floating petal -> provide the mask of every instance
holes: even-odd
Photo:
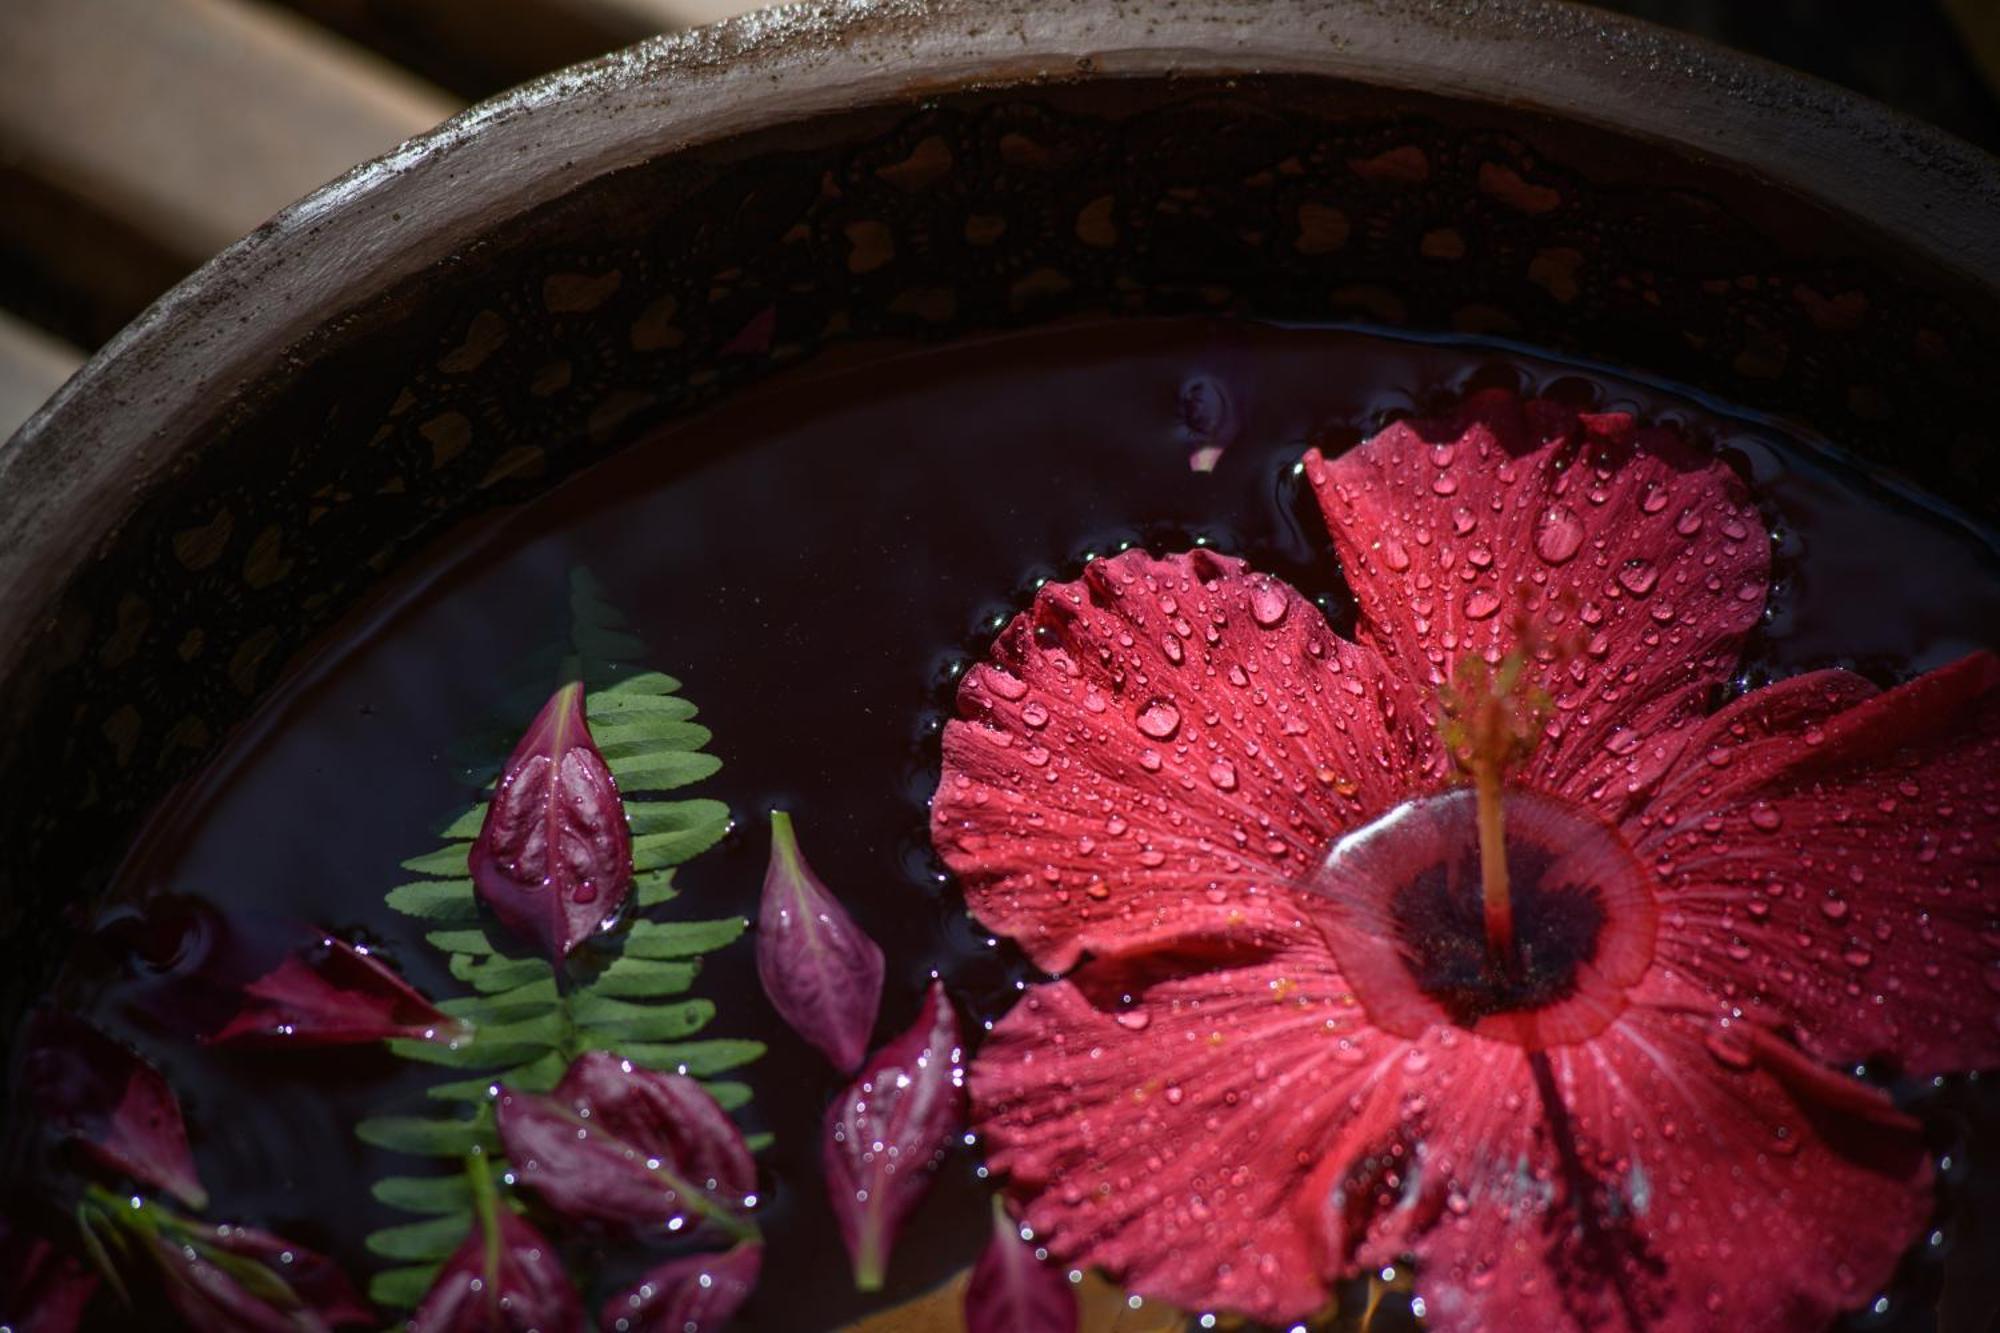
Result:
[[[973,1270],[963,1298],[967,1333],[1076,1333],[1079,1317],[1077,1296],[1061,1266],[1040,1258],[998,1198],[993,1203],[994,1226],[992,1236]]]
[[[603,1333],[716,1333],[725,1328],[755,1288],[762,1263],[762,1246],[746,1241],[720,1254],[700,1254],[671,1259],[649,1271],[637,1284],[609,1299],[599,1321]]]
[[[327,937],[314,947],[288,956],[276,969],[244,986],[242,1007],[208,1039],[209,1043],[278,1047],[310,1047],[369,1043],[389,1038],[449,1041],[464,1031],[461,1024],[443,1014],[380,959],[337,938]]]
[[[631,836],[615,781],[591,734],[585,715],[583,685],[574,682],[556,691],[528,728],[508,760],[469,856],[470,873],[480,896],[505,925],[559,961],[619,911],[633,882]]]
[[[933,982],[915,1025],[871,1056],[857,1078],[826,1111],[822,1155],[829,1199],[853,1264],[857,1288],[879,1290],[898,1232],[928,1191],[935,1170],[964,1123],[966,1101],[962,1048],[957,1018],[941,984]]]
[[[194,1208],[204,1207],[207,1197],[197,1175],[178,1101],[163,1076],[131,1051],[82,1021],[46,1008],[30,1019],[26,1034],[25,1082],[37,1112],[59,1137],[72,1142],[102,1166],[171,1195]]]
[[[498,1102],[498,1133],[517,1176],[561,1216],[620,1224],[641,1230],[677,1231],[708,1221],[735,1233],[747,1229],[742,1217],[756,1188],[756,1168],[739,1130],[706,1090],[692,1078],[638,1069],[608,1052],[594,1051],[577,1058],[550,1095],[505,1091]]]
[[[852,1073],[865,1057],[878,1012],[884,969],[883,953],[812,872],[799,848],[788,813],[775,810],[771,816],[771,855],[763,887],[756,944],[757,967],[765,993],[782,1018],[823,1053],[842,1073]]]
[[[483,1219],[447,1261],[407,1325],[408,1333],[569,1333],[583,1327],[586,1313],[554,1247],[527,1222],[502,1205],[485,1208]]]

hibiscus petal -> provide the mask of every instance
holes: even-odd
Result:
[[[1471,653],[1494,660],[1521,647],[1524,623],[1542,637],[1574,636],[1575,653],[1544,652],[1533,673],[1557,704],[1550,734],[1522,770],[1522,780],[1616,814],[1678,748],[1676,736],[1700,723],[1707,694],[1734,671],[1745,636],[1762,614],[1770,558],[1764,526],[1734,472],[1669,428],[1638,428],[1626,414],[1581,414],[1549,401],[1489,390],[1473,396],[1449,419],[1394,424],[1361,446],[1331,461],[1312,451],[1304,462],[1360,610],[1360,638],[1407,678],[1437,686]]]
[[[74,1333],[100,1284],[100,1278],[75,1257],[59,1251],[44,1238],[23,1234],[4,1218],[0,1218],[0,1324],[17,1333]]]
[[[408,1333],[570,1333],[583,1327],[585,1312],[553,1246],[536,1229],[506,1208],[495,1206],[451,1256],[407,1325]]]
[[[1022,1237],[1020,1228],[997,1197],[993,1204],[994,1232],[972,1273],[964,1295],[964,1317],[968,1333],[1074,1333],[1078,1326],[1078,1298],[1060,1265],[1037,1258],[1033,1246]]]
[[[1363,1097],[1408,1046],[1367,1026],[1316,936],[1306,932],[1292,951],[1273,956],[1241,951],[1188,956],[1159,954],[1091,962],[1066,981],[1036,987],[995,1027],[971,1071],[976,1124],[994,1168],[1006,1174],[1039,1241],[1064,1262],[1099,1267],[1136,1294],[1197,1310],[1222,1308],[1272,1323],[1308,1316],[1329,1298],[1316,1221],[1305,1195],[1323,1158],[1346,1160],[1394,1124],[1394,1113]]]
[[[1329,1251],[1364,1269],[1415,1256],[1416,1284],[1434,1330],[1631,1327],[1689,1333],[1720,1327],[1814,1333],[1879,1290],[1930,1215],[1929,1163],[1918,1127],[1877,1091],[1813,1065],[1765,1032],[1669,1009],[1637,1009],[1594,1042],[1530,1056],[1504,1045],[1435,1034],[1404,1062],[1402,1085],[1377,1091],[1407,1109],[1404,1121],[1324,1184]]]
[[[929,1190],[932,1176],[965,1119],[963,1048],[956,1015],[940,983],[933,982],[914,1026],[876,1052],[850,1086],[827,1109],[821,1153],[828,1195],[854,1268],[856,1284],[861,1290],[879,1290],[898,1232]]]
[[[671,1259],[648,1271],[638,1283],[611,1298],[604,1307],[601,1322],[602,1333],[714,1333],[726,1327],[756,1286],[762,1263],[762,1246],[746,1241],[721,1254],[700,1254]]]
[[[739,1130],[706,1090],[692,1078],[636,1068],[608,1052],[594,1051],[577,1058],[550,1095],[505,1091],[498,1102],[497,1129],[517,1175],[563,1217],[675,1230],[706,1220],[730,1230],[742,1230],[740,1216],[755,1188],[756,1168]]]
[[[194,1208],[205,1207],[207,1196],[197,1176],[178,1101],[163,1076],[133,1053],[85,1022],[45,1008],[31,1019],[25,1037],[25,1080],[38,1113],[60,1138],[72,1141],[101,1165],[174,1196]]]
[[[559,961],[614,914],[628,895],[633,877],[630,833],[615,781],[594,742],[585,717],[583,685],[574,682],[556,691],[528,728],[508,760],[469,856],[470,872],[480,896],[510,929],[530,940]]]
[[[277,968],[244,986],[242,1007],[206,1041],[216,1044],[277,1047],[363,1044],[394,1037],[448,1041],[462,1031],[462,1025],[442,1013],[378,958],[337,938],[326,937],[316,947],[287,957]]]
[[[1065,971],[1085,952],[1110,952],[1214,933],[1238,938],[1288,930],[1294,915],[1277,886],[1302,877],[1331,836],[1392,805],[1413,784],[1442,776],[1442,756],[1430,714],[1385,671],[1375,654],[1341,640],[1300,593],[1230,558],[1199,550],[1157,559],[1136,550],[1090,564],[1077,582],[1046,585],[995,641],[989,661],[968,672],[943,740],[943,771],[931,814],[934,846],[963,884],[971,911],[986,927],[1012,937],[1046,970]]]
[[[799,849],[788,813],[773,811],[771,855],[763,886],[756,944],[757,968],[765,993],[786,1023],[820,1050],[842,1073],[850,1073],[862,1063],[877,1016],[883,981],[883,953],[812,872]]]
[[[2000,783],[2000,658],[1978,654],[1884,693],[1845,672],[1816,673],[1751,693],[1720,712],[1691,738],[1678,764],[1626,834],[1640,855],[1657,865],[1661,887],[1658,956],[1732,1004],[1769,1011],[1794,1028],[1806,1050],[1840,1065],[1885,1056],[1917,1076],[2000,1063]]]

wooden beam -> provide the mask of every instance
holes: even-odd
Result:
[[[157,286],[134,304],[133,273],[186,272],[293,200],[455,112],[459,101],[290,15],[239,0],[5,0],[0,5],[0,165],[15,190],[33,195],[33,207],[0,209],[0,248],[37,257],[48,269],[85,283],[85,293],[120,324],[157,293]],[[132,252],[104,252],[122,236]],[[100,268],[114,280],[93,281]]]
[[[0,442],[4,442],[82,363],[82,352],[0,311]]]

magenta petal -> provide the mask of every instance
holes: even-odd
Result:
[[[968,1333],[1074,1333],[1078,1326],[1077,1296],[1060,1265],[1037,1258],[1033,1246],[1022,1238],[1020,1228],[996,1197],[993,1207],[994,1233],[972,1272],[963,1303]]]
[[[314,948],[287,957],[281,965],[244,987],[242,1006],[224,1026],[207,1039],[210,1043],[276,1047],[362,1044],[389,1038],[449,1040],[462,1029],[373,955],[330,936]]]
[[[650,1229],[674,1229],[708,1220],[734,1231],[756,1183],[755,1165],[737,1127],[704,1088],[692,1078],[637,1069],[600,1050],[579,1057],[549,1096],[509,1091],[498,1101],[498,1133],[518,1176],[560,1215]]]
[[[60,1252],[45,1239],[19,1233],[4,1219],[0,1219],[0,1324],[16,1333],[74,1333],[99,1286],[99,1277],[73,1256]]]
[[[592,738],[585,716],[583,685],[573,682],[552,695],[511,754],[469,855],[470,872],[480,897],[511,930],[535,943],[559,961],[616,912],[630,891],[633,876],[630,832],[613,776]]]
[[[884,969],[883,954],[813,873],[799,849],[788,813],[773,811],[770,860],[763,886],[756,944],[757,968],[767,997],[790,1026],[819,1049],[843,1072],[852,1072],[863,1060],[878,1012]]]
[[[495,1206],[486,1225],[477,1226],[446,1262],[406,1327],[410,1333],[575,1333],[582,1328],[585,1317],[581,1302],[553,1246],[539,1232],[505,1207]]]
[[[966,1109],[963,1052],[957,1019],[940,983],[933,982],[918,1020],[910,1029],[874,1054],[857,1078],[827,1110],[822,1151],[829,1199],[853,1264],[858,1289],[879,1290],[897,1233],[928,1191],[933,1173],[964,1122]]]
[[[162,1076],[128,1049],[81,1021],[46,1009],[31,1019],[26,1039],[25,1080],[38,1113],[61,1138],[71,1140],[103,1166],[168,1193],[199,1210],[208,1199],[197,1175],[177,1099]]]
[[[265,1330],[284,1333],[377,1323],[375,1318],[331,1259],[267,1233],[244,1227],[213,1227],[191,1224],[152,1234],[150,1248],[171,1304],[196,1329]]]
[[[745,1242],[722,1254],[698,1254],[672,1259],[648,1271],[640,1282],[609,1299],[602,1312],[601,1327],[604,1333],[715,1333],[725,1327],[754,1289],[762,1266],[762,1247],[754,1242]]]

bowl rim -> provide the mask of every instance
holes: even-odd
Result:
[[[72,569],[111,545],[125,521],[210,437],[212,424],[254,387],[283,381],[305,339],[427,271],[442,268],[483,230],[642,162],[821,115],[963,91],[1119,77],[1308,75],[1542,113],[1645,139],[1760,177],[1890,237],[1918,261],[2000,296],[2000,161],[1935,128],[1817,79],[1695,38],[1562,0],[1192,0],[1048,4],[1030,0],[841,0],[766,10],[648,42],[542,78],[477,105],[294,203],[188,276],[104,346],[0,448],[0,680],[12,679]]]

